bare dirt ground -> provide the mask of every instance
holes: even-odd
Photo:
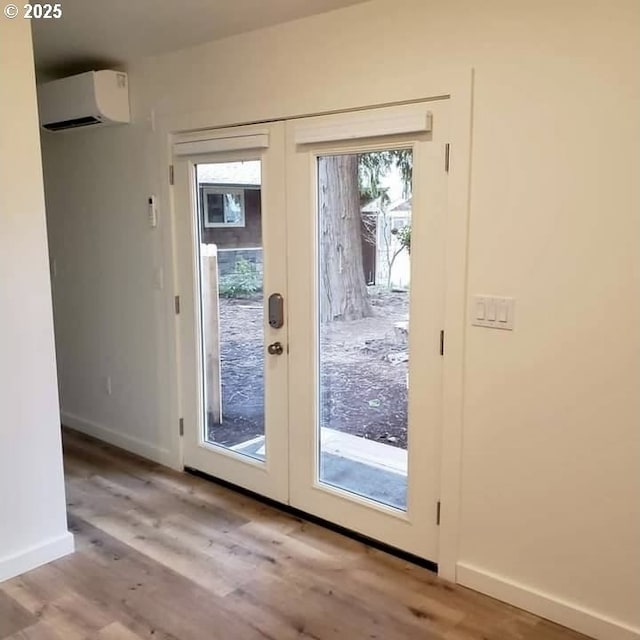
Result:
[[[375,316],[361,320],[329,323],[321,325],[321,353],[320,409],[322,426],[403,448],[407,447],[407,392],[406,383],[408,368],[406,338],[395,327],[396,323],[406,321],[408,314],[408,293],[378,292],[370,295]],[[223,422],[220,426],[209,421],[209,437],[216,442],[230,447],[264,433],[264,377],[263,310],[260,298],[248,299],[220,299]]]

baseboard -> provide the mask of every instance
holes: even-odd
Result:
[[[74,552],[74,542],[73,535],[67,531],[61,536],[48,540],[39,545],[30,547],[10,556],[4,557],[0,557],[0,582],[24,573]]]
[[[61,421],[64,426],[80,432],[140,456],[147,459],[172,468],[180,468],[176,455],[169,450],[155,445],[140,439],[98,424],[64,411],[61,414]]]
[[[559,599],[550,594],[538,591],[527,586],[468,564],[457,563],[456,581],[460,584],[508,603],[599,640],[640,640],[640,629],[603,615],[570,602]]]

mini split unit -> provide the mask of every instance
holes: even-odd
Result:
[[[130,117],[127,73],[110,70],[103,70],[84,73],[38,85],[38,100],[41,126],[46,129],[56,131],[91,126],[100,126],[129,123]]]

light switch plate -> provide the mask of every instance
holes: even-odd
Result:
[[[471,312],[471,324],[475,326],[486,327],[507,330],[513,330],[514,326],[515,304],[515,299],[506,297],[502,297],[482,295],[476,295],[472,297]]]

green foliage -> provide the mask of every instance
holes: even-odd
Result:
[[[232,273],[220,277],[219,286],[219,295],[222,297],[233,298],[249,296],[262,290],[262,280],[261,275],[258,271],[255,264],[243,258],[239,258],[236,262]]]
[[[394,166],[398,168],[403,182],[404,197],[408,197],[411,192],[413,154],[411,149],[402,149],[365,153],[358,156],[359,186],[362,199],[372,200],[384,195],[385,190],[380,188],[381,177]]]
[[[408,253],[410,253],[411,245],[411,226],[410,224],[398,229],[393,231],[394,235],[396,235],[400,243],[402,248],[406,248]]]

